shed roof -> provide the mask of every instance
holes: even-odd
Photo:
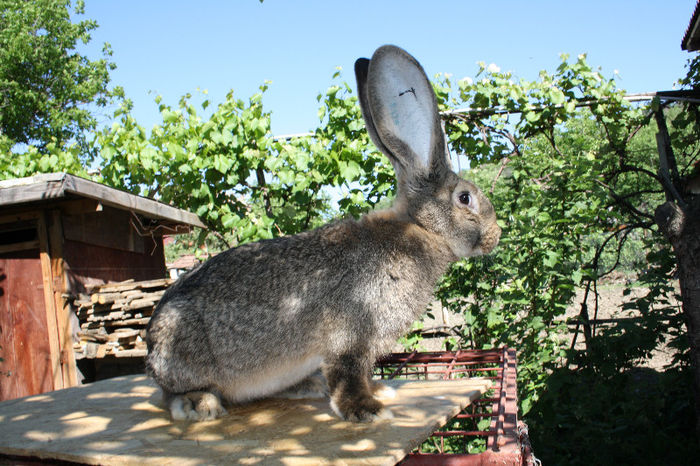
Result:
[[[682,40],[681,46],[682,50],[692,51],[696,51],[700,49],[700,0],[696,4],[696,5],[690,21]]]
[[[206,228],[196,214],[150,199],[123,191],[67,173],[49,173],[23,178],[0,181],[0,208],[24,204],[45,203],[58,200],[86,198],[95,200],[105,205],[134,212],[149,218],[157,219],[166,222]]]

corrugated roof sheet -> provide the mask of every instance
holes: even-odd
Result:
[[[700,18],[700,0],[697,2],[692,16],[681,43],[681,50],[694,51],[700,49],[700,32],[699,28],[700,24],[699,20]]]

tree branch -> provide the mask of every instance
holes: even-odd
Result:
[[[650,220],[654,219],[653,215],[640,211],[624,198],[620,196],[614,191],[612,187],[597,179],[593,180],[606,189],[607,189],[610,195],[616,202],[618,204],[624,207],[634,214],[639,217],[646,218]]]
[[[224,236],[213,228],[210,227],[209,230],[210,234],[212,234],[224,245],[225,245],[226,249],[230,249],[231,247],[230,243],[226,240]]]
[[[260,166],[258,166],[255,171],[258,185],[262,192],[265,204],[265,208],[266,214],[269,218],[273,218],[273,215],[271,207],[271,202],[269,194],[269,190],[267,189],[267,185],[264,174],[263,168]]]
[[[670,141],[670,137],[663,112],[663,106],[655,112],[655,117],[659,131],[656,136],[659,156],[659,177],[666,192],[666,201],[675,200],[683,209],[686,205],[677,188],[681,186],[677,163],[675,157]]]
[[[493,194],[497,182],[505,168],[505,167],[510,160],[510,155],[503,158],[501,162],[501,165],[492,183],[489,193]]]
[[[676,159],[670,143],[670,136],[663,111],[663,106],[654,112],[654,115],[659,131],[657,135],[657,144],[662,144],[664,147],[664,154],[667,161],[667,168],[670,173],[670,179],[675,186],[678,186],[680,179]],[[660,150],[660,156],[661,154],[661,148]]]

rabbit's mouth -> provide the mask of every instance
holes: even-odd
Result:
[[[458,258],[475,257],[480,256],[485,254],[483,247],[483,244],[478,237],[476,241],[471,241],[467,242],[463,241],[452,241],[450,248],[453,254]]]
[[[457,239],[455,238],[450,241],[450,249],[457,258],[474,257],[480,256],[488,254],[495,248],[499,241],[501,233],[501,228],[494,224],[494,226],[484,231],[472,231],[467,238]]]
[[[487,230],[478,232],[473,242],[473,246],[469,249],[468,253],[463,255],[463,257],[474,257],[489,254],[495,248],[499,241],[501,233],[501,228],[494,224],[495,225]]]
[[[480,240],[480,246],[479,248],[482,252],[482,254],[488,254],[495,248],[499,241],[502,230],[498,225],[494,224],[494,226],[486,232],[482,232]]]

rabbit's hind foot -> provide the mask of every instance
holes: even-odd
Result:
[[[179,420],[202,421],[212,420],[227,414],[226,410],[222,405],[220,397],[214,393],[203,391],[195,391],[182,394],[172,395],[169,401],[168,406],[173,420]]]

